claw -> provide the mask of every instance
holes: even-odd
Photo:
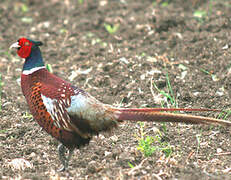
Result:
[[[56,171],[58,172],[64,172],[65,171],[65,167],[63,166]]]

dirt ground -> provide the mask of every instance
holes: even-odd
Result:
[[[198,125],[145,123],[143,128],[146,135],[154,137],[161,132],[163,140],[172,147],[172,153],[170,157],[166,157],[163,151],[158,151],[149,157],[145,157],[137,148],[141,128],[139,123],[124,122],[111,134],[102,134],[92,140],[88,146],[75,151],[70,163],[69,170],[65,172],[55,172],[61,165],[58,158],[57,149],[58,142],[43,131],[31,116],[20,88],[20,76],[23,60],[17,57],[16,53],[8,49],[11,44],[23,36],[44,42],[44,46],[41,47],[45,61],[52,66],[53,73],[65,79],[82,88],[103,102],[117,106],[132,107],[161,107],[161,103],[166,107],[170,107],[170,103],[151,85],[154,81],[160,90],[169,91],[166,82],[166,73],[168,73],[171,85],[179,107],[231,109],[230,91],[231,87],[231,6],[229,0],[190,0],[155,1],[147,0],[142,1],[126,0],[101,0],[97,1],[83,0],[66,0],[62,1],[54,0],[45,1],[31,0],[12,1],[2,0],[0,4],[0,72],[2,76],[2,84],[0,122],[0,179],[139,179],[231,179],[231,133],[230,129],[218,126]],[[204,116],[217,117],[218,113],[193,113]],[[117,28],[113,34],[104,27],[109,24]],[[16,166],[20,161],[22,165],[21,170]],[[158,146],[158,141],[153,143]]]

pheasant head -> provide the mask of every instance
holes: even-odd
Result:
[[[41,53],[39,46],[43,45],[44,44],[40,41],[35,41],[22,37],[24,38],[20,38],[17,42],[13,43],[10,47],[10,49],[15,48],[17,49],[17,53],[19,57],[26,59],[26,60],[23,67],[23,71],[29,73],[33,72],[33,70],[43,67],[44,67],[44,65]]]
[[[37,47],[42,45],[43,43],[40,41],[35,41],[25,38],[20,38],[19,40],[10,46],[10,49],[15,48],[17,48],[17,54],[22,58],[28,58],[30,55],[32,50],[37,48]]]

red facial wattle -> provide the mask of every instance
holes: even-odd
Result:
[[[32,44],[33,46],[32,41],[31,43],[28,39],[24,38],[21,38],[19,41],[19,45],[21,46],[17,52],[17,53],[21,58],[25,58],[29,57],[29,56],[31,52]]]

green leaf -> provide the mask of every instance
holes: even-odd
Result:
[[[51,65],[50,64],[46,64],[46,69],[51,73],[53,73],[53,70]]]
[[[134,168],[134,164],[133,166],[129,161],[128,164],[130,168]]]
[[[20,19],[22,20],[21,21],[25,23],[30,23],[34,20],[30,17],[24,17]]]
[[[83,4],[84,0],[78,0],[79,5],[80,4]]]
[[[178,68],[184,71],[188,69],[187,68],[185,65],[181,64],[179,64]]]
[[[166,7],[170,4],[168,2],[164,2],[160,5],[163,7]]]
[[[111,34],[117,33],[115,32],[118,30],[120,26],[119,24],[112,25],[105,23],[104,22],[104,26],[108,33],[109,32]]]
[[[198,18],[202,18],[207,15],[207,12],[205,11],[196,10],[193,15],[193,16]]]
[[[29,9],[27,5],[25,4],[24,3],[21,7],[22,12],[25,13],[29,11]]]

